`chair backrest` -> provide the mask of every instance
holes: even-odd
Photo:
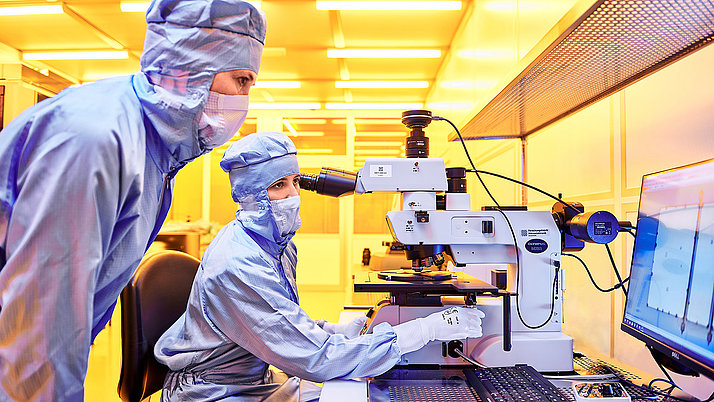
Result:
[[[162,334],[185,312],[192,284],[200,261],[184,252],[164,250],[147,255],[141,262],[130,282],[120,295],[121,313],[122,360],[118,392],[123,401],[140,401],[162,388],[168,368],[155,360],[153,352],[154,346]]]

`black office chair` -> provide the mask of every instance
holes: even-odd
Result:
[[[121,293],[121,317],[122,361],[118,392],[123,401],[140,401],[161,389],[169,368],[155,361],[153,353],[154,345],[162,334],[185,312],[190,291],[200,261],[186,253],[168,250],[163,250],[147,255],[142,261],[130,282]]]

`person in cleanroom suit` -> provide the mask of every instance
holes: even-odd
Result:
[[[165,381],[161,399],[166,401],[259,400],[308,400],[315,396],[309,381],[376,376],[393,367],[404,353],[417,350],[432,340],[449,340],[481,336],[481,312],[474,308],[453,308],[393,327],[387,323],[377,324],[372,334],[359,335],[366,317],[342,325],[311,319],[299,305],[296,281],[297,250],[292,238],[300,225],[299,173],[295,146],[283,133],[255,133],[240,139],[228,148],[220,165],[229,174],[233,199],[240,204],[236,219],[220,230],[205,252],[190,293],[187,310],[163,335],[154,347],[155,357],[171,369]],[[284,374],[269,369],[269,364],[295,376],[286,380]]]
[[[174,174],[188,162],[229,140],[244,121],[248,105],[248,91],[258,72],[265,35],[265,16],[250,4],[236,0],[155,0],[146,13],[147,27],[140,73],[96,82],[69,89],[28,109],[0,132],[0,335],[0,400],[82,400],[90,345],[110,318],[117,299],[163,223],[170,206]]]

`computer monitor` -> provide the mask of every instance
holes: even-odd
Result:
[[[714,299],[714,159],[643,176],[628,294],[621,329],[646,343],[656,356],[663,358],[667,367],[684,374],[700,373],[714,380],[714,341],[713,337]]]

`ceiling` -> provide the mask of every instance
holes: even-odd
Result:
[[[423,103],[446,55],[452,39],[469,4],[469,0],[463,1],[459,10],[435,11],[384,11],[318,10],[314,0],[263,0],[260,5],[267,17],[268,25],[265,49],[258,81],[300,81],[300,88],[267,89],[253,88],[251,102],[318,102],[322,104],[340,102],[402,102]],[[15,53],[22,61],[28,52],[41,51],[94,50],[128,50],[129,58],[121,60],[55,60],[23,61],[27,65],[47,74],[58,75],[57,82],[43,85],[55,93],[63,85],[91,81],[113,75],[126,74],[138,71],[146,25],[143,12],[121,12],[119,0],[16,1],[0,0],[0,6],[62,5],[63,13],[44,15],[0,16],[0,43],[6,45],[5,53]],[[440,51],[440,58],[327,58],[327,49],[427,49]],[[404,80],[426,81],[424,88],[390,89],[336,89],[335,80],[361,81]]]
[[[267,16],[267,37],[257,84],[251,91],[251,113],[236,139],[260,128],[255,117],[261,103],[267,108],[272,103],[319,103],[319,114],[304,110],[281,110],[285,125],[279,129],[291,134],[302,155],[312,155],[314,163],[321,163],[320,156],[343,155],[360,167],[368,156],[403,157],[405,128],[399,121],[401,111],[420,107],[426,101],[459,26],[469,11],[472,0],[461,1],[457,10],[397,11],[319,10],[315,0],[263,0],[258,4]],[[0,63],[22,63],[22,80],[49,96],[70,85],[138,71],[146,26],[143,12],[122,12],[119,0],[38,0],[32,1],[0,0],[0,14],[3,7],[61,5],[60,13],[48,15],[0,15]],[[440,56],[431,58],[328,58],[328,49],[424,49],[439,52]],[[118,50],[128,51],[128,58],[109,60],[28,60],[32,52],[73,51]],[[337,88],[335,81],[396,81],[420,81],[416,88]],[[298,88],[259,88],[272,81],[299,81]],[[379,117],[383,119],[357,119],[347,125],[343,108],[359,110],[359,117]],[[363,110],[363,103],[379,103]],[[269,131],[277,130],[274,124]]]

